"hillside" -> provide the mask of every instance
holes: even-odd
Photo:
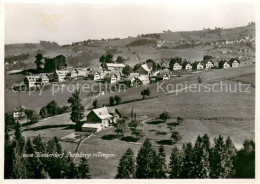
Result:
[[[203,55],[207,54],[212,55],[215,60],[226,59],[233,57],[238,57],[242,62],[242,64],[249,64],[255,62],[255,43],[254,39],[255,35],[255,25],[247,26],[225,29],[208,29],[197,31],[189,31],[173,32],[167,31],[163,33],[147,34],[148,35],[141,34],[136,37],[132,37],[121,39],[117,38],[113,39],[91,40],[73,43],[69,45],[60,46],[54,42],[27,43],[21,44],[13,44],[5,45],[5,58],[16,56],[22,54],[29,54],[29,58],[26,59],[17,63],[11,62],[6,63],[6,70],[21,69],[26,69],[34,67],[34,57],[39,50],[47,57],[52,57],[61,54],[66,57],[70,66],[82,66],[95,67],[99,65],[98,58],[103,54],[111,53],[116,57],[119,55],[125,58],[125,63],[131,65],[144,61],[148,59],[161,60],[165,58],[169,58],[179,56],[191,62],[202,59]]]

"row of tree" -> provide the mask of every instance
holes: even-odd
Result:
[[[46,72],[54,72],[56,70],[60,70],[66,67],[67,67],[66,60],[65,56],[61,55],[56,56],[51,58],[44,57],[42,53],[38,53],[35,57],[36,70],[40,72],[40,71],[44,70]]]
[[[54,100],[53,100],[49,102],[46,106],[42,107],[39,113],[39,115],[43,118],[44,118],[56,115],[65,113],[69,111],[70,109],[70,107],[66,106],[61,106],[63,107],[58,106],[57,102]]]
[[[177,147],[173,147],[169,163],[166,163],[166,157],[163,146],[160,146],[158,153],[154,150],[150,141],[146,139],[139,151],[136,158],[134,156],[134,152],[129,148],[120,159],[117,175],[114,177],[119,179],[136,178],[144,179],[153,178],[255,178],[255,144],[253,140],[245,140],[242,149],[238,150],[235,147],[232,141],[229,137],[225,140],[222,136],[214,139],[214,144],[211,145],[208,135],[198,136],[194,145],[190,143],[183,144],[181,151]]]
[[[21,135],[20,125],[17,121],[14,128],[15,130],[13,139],[11,140],[7,131],[5,131],[5,152],[4,175],[5,179],[32,179],[53,178],[57,179],[62,178],[90,178],[90,175],[88,166],[87,159],[83,158],[81,159],[80,163],[76,165],[73,161],[71,157],[67,157],[67,153],[63,151],[61,146],[57,138],[55,137],[46,143],[42,139],[40,135],[37,136],[32,139],[28,138],[26,139]],[[37,156],[37,152],[43,155],[51,155],[55,154],[64,155],[59,157],[51,156]]]

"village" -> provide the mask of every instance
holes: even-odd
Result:
[[[134,72],[130,71],[131,66],[120,63],[102,63],[100,67],[95,69],[93,68],[79,68],[67,67],[61,70],[57,70],[53,73],[43,73],[32,75],[27,75],[24,80],[24,84],[28,89],[37,87],[38,86],[55,84],[64,82],[64,81],[84,79],[100,83],[117,84],[122,84],[129,88],[143,85],[145,86],[155,82],[179,78],[185,76],[190,73],[194,73],[203,72],[203,70],[225,69],[230,67],[237,68],[240,64],[240,60],[233,58],[228,61],[222,60],[217,63],[212,61],[209,56],[205,56],[203,61],[191,63],[186,61],[182,62],[181,58],[175,57],[169,63],[169,67],[166,67],[165,63],[155,63],[153,60],[149,59],[144,63],[138,64],[132,68],[135,68]],[[86,118],[86,122],[81,126],[81,131],[86,132],[98,132],[102,129],[116,123],[119,118],[119,113],[105,107],[101,107],[90,111]],[[14,109],[13,114],[14,119],[20,120],[26,117],[25,111],[27,108],[22,105]],[[105,94],[101,90],[99,94]],[[156,66],[156,69],[152,68]]]

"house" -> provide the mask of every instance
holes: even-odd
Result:
[[[157,81],[166,80],[170,79],[170,72],[167,68],[166,70],[162,70],[154,73],[154,75],[149,78],[153,81]]]
[[[47,73],[40,73],[39,75],[39,79],[37,80],[36,85],[45,85],[49,84],[49,77]]]
[[[142,82],[142,84],[146,85],[150,83],[150,80],[148,75],[142,75],[137,78]]]
[[[24,80],[24,84],[28,87],[30,88],[38,86],[37,85],[37,81],[39,80],[40,76],[38,75],[33,75],[29,76],[26,76]]]
[[[230,66],[231,67],[238,67],[240,65],[240,61],[238,59],[232,58],[229,60]]]
[[[82,131],[91,132],[93,132],[100,131],[100,130],[109,126],[109,124],[113,122],[113,117],[109,112],[107,107],[101,107],[103,108],[94,109],[90,111],[86,117],[87,119],[85,123],[84,123],[82,127]]]
[[[183,69],[186,70],[192,70],[192,66],[190,62],[184,62],[183,65]]]
[[[13,113],[13,117],[17,119],[24,117],[25,117],[25,110],[28,109],[24,106],[22,105],[14,109]]]
[[[107,82],[113,84],[111,83],[115,83],[119,81],[121,77],[119,72],[115,73],[117,72],[112,72],[104,76],[104,80]]]
[[[173,65],[173,71],[181,70],[182,68],[182,66],[180,62],[176,61]]]
[[[194,62],[192,66],[194,67],[192,67],[194,71],[195,70],[203,70],[204,68],[204,66],[202,62]]]
[[[150,67],[145,63],[146,64],[142,64],[135,72],[140,74],[141,75],[150,75],[152,71],[152,67]]]
[[[130,73],[130,75],[126,78],[124,79],[124,83],[128,86],[133,86],[134,82],[136,79],[137,78],[141,75],[138,73]]]
[[[82,131],[87,132],[98,132],[102,129],[102,125],[98,123],[84,123],[81,128],[82,128]]]
[[[88,75],[88,78],[95,81],[104,79],[104,78],[107,73],[105,70],[106,69],[100,68],[99,68],[95,70],[90,72]]]
[[[215,68],[214,67],[214,62],[213,61],[209,59],[210,60],[207,60],[203,61],[204,65],[205,65],[205,69]]]
[[[131,82],[130,86],[138,86],[143,84],[143,83],[140,78],[139,80],[139,77],[134,77]]]
[[[77,76],[79,76],[86,77],[87,75],[87,68],[75,68],[76,73],[77,71]]]
[[[106,63],[107,67],[108,70],[113,71],[113,70],[122,71],[122,69],[126,66],[124,64],[120,63]]]
[[[57,70],[55,71],[53,76],[55,81],[60,82],[65,81],[66,77],[70,74],[69,70]]]
[[[229,62],[225,60],[221,60],[219,63],[219,68],[229,68],[230,67],[230,63]]]

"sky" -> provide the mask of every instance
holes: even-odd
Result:
[[[216,3],[212,4],[200,3],[194,4],[180,3],[132,4],[40,4],[15,4],[5,4],[5,44],[18,43],[37,43],[41,40],[48,41],[54,41],[60,44],[71,44],[69,43],[90,39],[113,38],[117,37],[122,38],[129,36],[135,36],[139,34],[154,33],[159,33],[164,31],[162,30],[181,31],[200,30],[204,28],[211,28],[220,27],[229,28],[243,26],[251,21],[255,21],[255,5],[243,3]]]

